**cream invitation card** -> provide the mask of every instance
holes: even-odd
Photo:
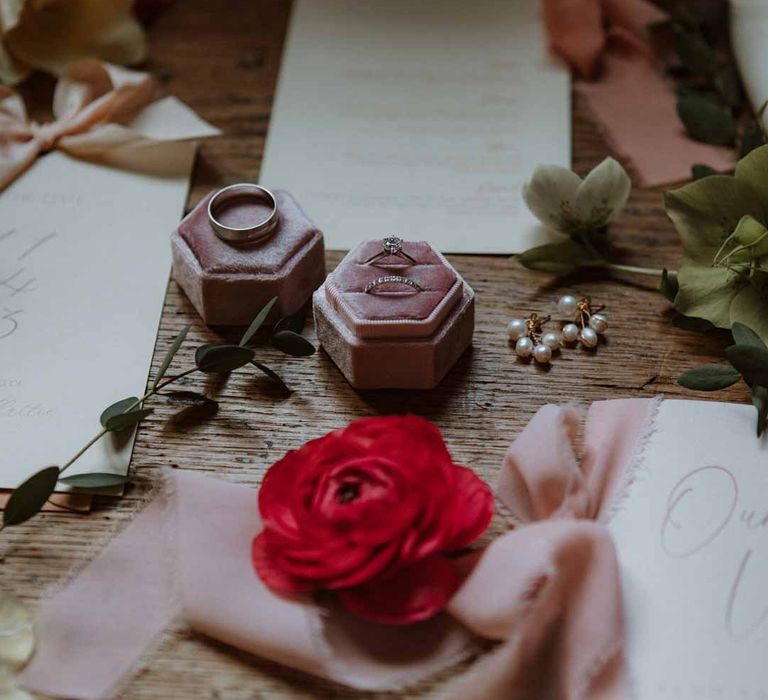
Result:
[[[568,70],[549,54],[537,0],[429,0],[295,0],[260,179],[265,185],[289,189],[324,232],[329,249],[349,249],[362,240],[396,234],[406,239],[426,240],[445,253],[514,253],[543,241],[543,235],[521,199],[522,185],[539,163],[570,165],[570,103]]]
[[[691,401],[664,401],[627,495],[610,524],[620,557],[628,614],[628,652],[636,700],[732,700],[768,698],[768,668],[765,661],[768,642],[768,440],[755,437],[756,414],[753,406]]]
[[[119,399],[144,393],[170,269],[169,235],[183,213],[195,144],[177,143],[174,154],[187,161],[183,176],[158,177],[88,163],[54,152],[42,158],[0,195],[0,445],[0,488],[14,487],[33,472],[46,466],[62,464],[99,430],[99,415],[104,408]],[[114,440],[108,435],[77,461],[67,474],[89,472],[126,473],[132,448],[132,439]]]

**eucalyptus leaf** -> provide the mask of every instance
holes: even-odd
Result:
[[[737,110],[742,106],[744,99],[738,71],[734,63],[730,62],[716,66],[714,73],[714,85],[723,99],[732,109]]]
[[[152,413],[154,409],[137,409],[115,415],[108,418],[104,424],[105,429],[112,432],[118,432],[134,428],[139,423],[146,417]]]
[[[762,126],[756,117],[746,122],[742,130],[739,146],[740,157],[744,157],[760,146],[766,144],[766,138]]]
[[[760,438],[765,430],[768,419],[768,388],[760,385],[755,385],[752,389],[752,401],[758,413],[757,422],[757,436]]]
[[[673,47],[684,68],[695,75],[704,76],[711,75],[715,69],[716,63],[716,56],[712,48],[699,32],[690,29],[677,23],[674,28]]]
[[[288,330],[284,330],[276,333],[271,337],[271,342],[274,347],[286,354],[297,357],[304,357],[313,355],[315,352],[315,347],[305,338],[298,334]]]
[[[692,179],[696,180],[713,175],[718,175],[719,173],[713,168],[704,164],[696,164],[692,166],[691,172]]]
[[[296,313],[288,315],[278,321],[274,328],[273,333],[279,332],[283,330],[288,330],[298,334],[302,333],[304,329],[306,321],[306,317],[303,310]]]
[[[711,364],[706,364],[687,371],[678,378],[677,383],[682,386],[689,389],[704,391],[714,391],[729,387],[739,381],[742,377],[738,371],[730,367]]]
[[[128,397],[112,404],[103,411],[100,417],[100,422],[103,427],[109,429],[107,426],[110,419],[116,416],[124,413],[130,409],[134,409],[139,406],[140,400],[138,397]]]
[[[739,322],[746,325],[759,335],[762,340],[768,343],[768,314],[766,310],[768,306],[768,286],[761,284],[760,280],[768,277],[766,273],[755,272],[749,279],[749,283],[739,290],[731,303],[730,316],[732,323]]]
[[[250,362],[254,357],[255,353],[253,349],[239,345],[225,345],[209,344],[200,347],[196,353],[196,364],[199,370],[205,373],[227,373],[242,367]]]
[[[743,323],[735,322],[732,326],[731,330],[734,341],[737,345],[744,345],[765,348],[767,347],[764,341],[753,330]]]
[[[714,104],[711,100],[690,93],[678,98],[677,113],[684,125],[689,136],[698,141],[713,145],[724,146],[731,146],[735,141],[738,127],[731,111],[727,106]]]
[[[185,325],[177,335],[172,343],[163,360],[152,386],[153,389],[156,389],[159,383],[165,375],[174,357],[177,353],[187,336],[190,329],[190,325]]]
[[[60,471],[58,466],[51,466],[37,472],[23,482],[11,493],[3,513],[3,527],[13,526],[24,522],[38,513],[43,507],[53,492],[59,477]]]
[[[278,297],[273,297],[259,312],[250,325],[242,337],[240,342],[240,346],[248,346],[256,334],[263,324],[277,301]]]
[[[101,489],[124,485],[130,481],[130,476],[104,472],[93,472],[73,475],[59,479],[59,482],[80,489]]]
[[[736,370],[738,370],[751,386],[757,385],[768,386],[768,348],[751,345],[734,345],[726,348],[726,356]]]
[[[672,324],[679,329],[691,332],[703,333],[713,331],[716,327],[711,322],[705,319],[678,314],[672,319]]]
[[[267,366],[254,360],[251,364],[257,368],[276,384],[285,392],[289,394],[293,392],[292,391],[277,373]]]
[[[592,253],[582,244],[570,239],[556,243],[546,244],[532,248],[515,257],[527,269],[561,275],[574,271],[580,268],[598,266],[606,262]]]
[[[660,286],[660,291],[667,300],[673,303],[679,290],[679,285],[675,274],[670,275],[670,274],[666,268],[662,271]]]

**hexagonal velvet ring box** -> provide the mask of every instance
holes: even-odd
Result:
[[[307,217],[292,196],[284,191],[276,190],[274,195],[277,202],[280,219],[276,230],[268,239],[250,246],[235,245],[221,240],[211,228],[207,214],[208,203],[215,192],[210,193],[184,218],[171,238],[174,277],[207,325],[245,325],[250,323],[262,307],[273,297],[278,296],[278,300],[268,320],[273,321],[299,310],[323,281],[325,274],[323,234]],[[264,216],[267,211],[255,212],[254,208],[264,208],[259,202],[233,201],[226,211],[216,215],[228,225],[237,227]]]
[[[416,262],[393,255],[382,255],[372,262],[368,261],[382,251],[382,241],[367,241],[352,249],[312,297],[317,334],[322,346],[353,387],[360,389],[396,388],[429,389],[437,385],[471,343],[474,329],[474,293],[445,258],[425,242],[406,242],[402,250]]]

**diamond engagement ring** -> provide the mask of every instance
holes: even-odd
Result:
[[[247,183],[238,183],[218,190],[210,200],[208,206],[208,218],[211,226],[218,237],[228,242],[236,244],[252,244],[262,241],[272,235],[279,222],[277,201],[272,193],[265,188],[255,184]],[[252,225],[241,227],[235,227],[224,224],[218,217],[226,205],[236,201],[245,201],[258,202],[267,205],[269,211],[265,219],[254,221]]]
[[[389,275],[380,277],[370,282],[365,286],[364,291],[366,293],[370,293],[377,288],[386,284],[404,284],[420,293],[425,290],[415,281],[406,277],[397,275]]]
[[[386,257],[397,257],[408,262],[413,265],[417,264],[416,260],[406,253],[403,249],[404,240],[396,236],[388,236],[382,240],[382,250],[364,262],[364,264],[370,264]]]

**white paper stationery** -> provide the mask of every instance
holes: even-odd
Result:
[[[768,2],[764,0],[731,0],[731,27],[733,51],[738,63],[739,71],[748,95],[756,112],[760,111],[768,99],[768,44],[766,40],[768,33]],[[763,110],[763,125],[768,129],[768,110]]]
[[[327,248],[348,250],[362,240],[395,234],[407,239],[427,240],[445,253],[514,253],[542,241],[544,234],[521,200],[522,185],[539,163],[570,165],[569,72],[548,50],[537,0],[430,0],[297,0],[294,5],[260,180],[267,185],[288,188],[325,233]]]
[[[755,700],[768,697],[768,507],[768,441],[755,438],[756,411],[752,406],[688,401],[666,401],[661,404],[653,432],[645,448],[632,485],[610,525],[619,552],[628,613],[628,646],[635,700]]]
[[[158,177],[82,162],[55,151],[44,157],[0,195],[0,445],[0,487],[14,487],[38,469],[65,462],[100,429],[99,413],[116,400],[144,393],[170,268],[169,235],[183,213],[195,144],[179,142],[174,153],[187,162],[184,176]],[[67,473],[100,472],[127,473],[133,439],[107,436],[77,461]]]

